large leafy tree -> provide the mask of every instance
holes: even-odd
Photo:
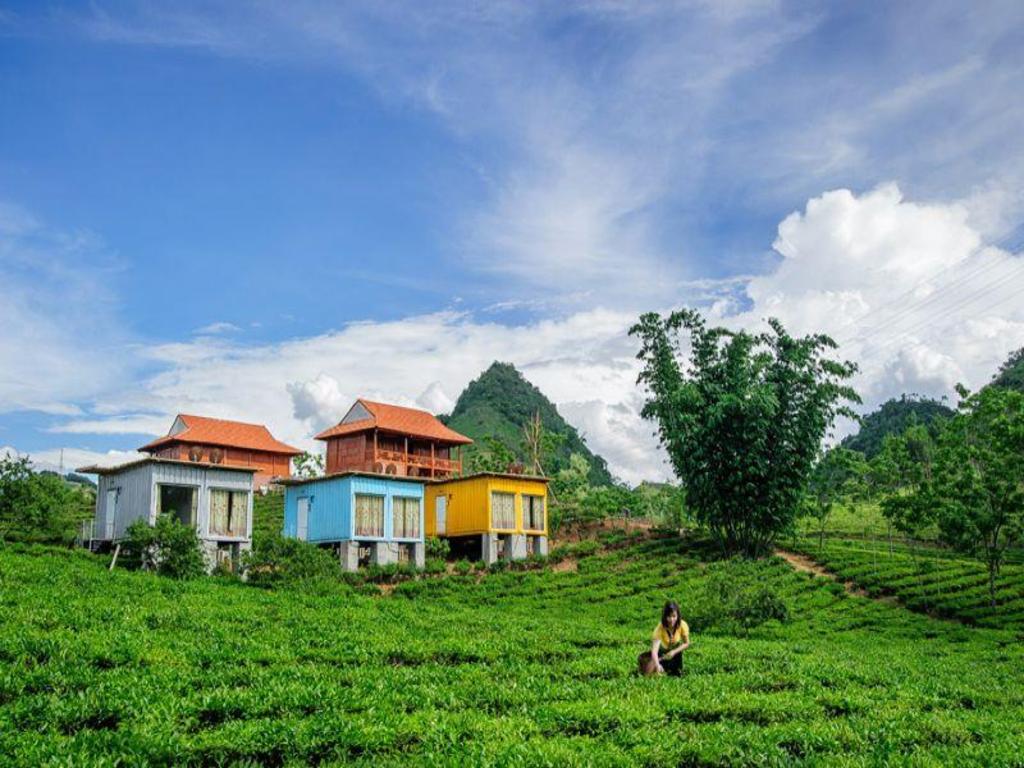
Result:
[[[796,338],[788,334],[778,320],[769,320],[770,331],[758,334],[708,327],[699,313],[684,309],[663,317],[656,313],[644,314],[630,332],[642,341],[638,357],[644,364],[639,380],[650,393],[641,413],[655,422],[675,472],[686,488],[688,504],[726,552],[756,555],[765,552],[779,535],[790,528],[798,512],[805,484],[825,436],[839,413],[855,417],[847,403],[860,401],[854,391],[844,383],[856,370],[854,363],[834,361],[826,355],[837,346],[825,334]],[[680,333],[689,336],[690,350],[684,365]]]
[[[935,504],[938,525],[943,539],[957,550],[977,557],[988,566],[990,601],[995,606],[995,585],[1007,549],[1024,537],[1024,393],[995,387],[988,387],[972,395],[961,389],[962,401],[957,415],[948,423],[939,440],[932,480],[924,497]]]

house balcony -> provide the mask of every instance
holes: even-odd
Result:
[[[421,476],[444,476],[461,474],[462,468],[462,462],[458,460],[385,449],[377,449],[374,453],[374,463],[387,464],[401,465],[419,470],[417,474]]]

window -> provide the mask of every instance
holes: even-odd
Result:
[[[355,494],[355,536],[360,537],[384,537],[384,496]]]
[[[419,498],[399,497],[393,497],[393,537],[398,538],[418,538],[420,534],[420,502]]]
[[[494,529],[515,529],[515,513],[514,494],[510,493],[496,492],[491,492],[491,527]]]
[[[247,532],[248,492],[242,491],[232,491],[224,489],[210,489],[210,512],[209,531],[210,535],[230,537],[245,537]]]
[[[523,494],[523,503],[524,529],[529,530],[544,530],[545,524],[544,497]]]
[[[197,521],[198,489],[193,486],[170,485],[158,484],[158,514],[170,514],[183,524],[188,526],[195,527]]]

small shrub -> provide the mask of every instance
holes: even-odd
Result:
[[[161,575],[181,579],[192,578],[206,573],[206,565],[195,528],[181,523],[170,514],[159,515],[155,525],[151,526],[143,519],[136,520],[128,528],[122,546],[129,561],[136,561],[142,568],[152,570]]]
[[[255,537],[252,550],[243,555],[242,568],[250,583],[259,586],[269,586],[277,584],[326,579],[337,579],[340,571],[339,563],[333,554],[314,545],[297,539],[287,538],[276,532]]]
[[[743,627],[747,629],[755,627],[771,620],[786,621],[789,617],[788,607],[783,600],[766,587],[761,587],[755,590],[741,592],[732,610],[732,617]]]
[[[461,559],[455,563],[455,570],[458,574],[463,575],[470,573],[473,569],[473,564],[466,559]]]
[[[450,553],[450,544],[448,540],[436,537],[427,537],[425,540],[425,555],[428,560],[434,558],[443,560],[447,559]]]
[[[425,573],[435,575],[444,573],[446,570],[446,561],[439,558],[429,558],[425,561],[424,570]]]

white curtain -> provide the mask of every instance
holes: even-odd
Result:
[[[363,536],[382,537],[384,533],[384,496],[378,496],[357,494],[355,498],[356,516],[356,536]]]
[[[499,529],[515,529],[514,494],[498,492],[492,492],[491,498],[492,516],[492,528]]]

